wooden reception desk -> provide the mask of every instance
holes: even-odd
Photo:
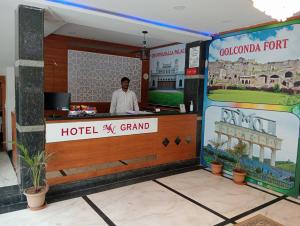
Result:
[[[58,184],[95,177],[136,169],[184,160],[194,159],[196,156],[196,125],[197,121],[196,114],[180,114],[176,112],[166,112],[166,113],[138,115],[123,115],[97,114],[91,117],[77,118],[72,118],[64,117],[57,119],[46,119],[46,143],[45,148],[47,153],[53,153],[47,167],[47,174],[55,175],[55,172],[62,172],[63,176],[48,177],[47,180],[50,185]]]

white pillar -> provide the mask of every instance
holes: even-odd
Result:
[[[276,149],[271,149],[272,153],[271,151],[271,166],[275,166],[276,156]]]
[[[15,111],[15,72],[14,67],[7,67],[6,72],[6,109],[5,113],[6,121],[6,141],[12,141],[12,136],[11,117],[11,112],[14,111]],[[7,142],[6,145],[7,150],[12,150],[12,144],[11,142]]]
[[[260,145],[260,150],[259,161],[263,163],[264,161],[264,146]]]
[[[231,147],[231,141],[232,137],[230,136],[228,136],[227,147],[227,149],[230,149]]]
[[[252,159],[253,155],[253,143],[251,142],[249,142],[249,150],[248,155],[249,159]]]

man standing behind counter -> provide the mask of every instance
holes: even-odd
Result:
[[[121,78],[121,88],[113,92],[110,108],[110,113],[125,113],[129,111],[139,111],[139,108],[136,95],[133,91],[128,88],[130,80],[126,77]]]

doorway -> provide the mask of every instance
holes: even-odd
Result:
[[[6,140],[6,80],[5,76],[0,76],[0,140],[1,144],[0,147],[0,151],[6,151],[6,144],[4,143]]]
[[[12,164],[11,157],[12,152],[7,150],[5,141],[6,141],[6,87],[6,77],[0,75],[0,143],[0,191],[4,191],[5,187],[16,186],[17,186],[18,182],[17,178],[16,173]]]

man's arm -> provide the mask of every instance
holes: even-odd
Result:
[[[117,98],[116,92],[114,92],[112,96],[110,108],[110,113],[112,114],[116,112]]]
[[[139,111],[139,108],[137,98],[135,93],[133,91],[133,99],[134,111]]]

